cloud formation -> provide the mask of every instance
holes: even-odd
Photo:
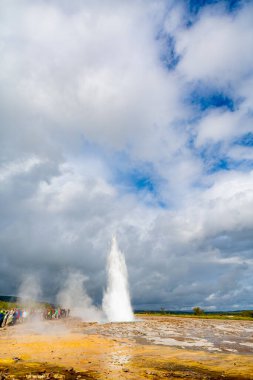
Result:
[[[40,280],[43,298],[53,300],[65,282],[69,272],[78,270],[88,277],[87,292],[96,304],[100,304],[105,283],[106,258],[112,234],[117,233],[120,247],[125,253],[128,267],[132,300],[136,308],[189,308],[197,305],[208,308],[238,309],[252,307],[253,224],[251,214],[253,206],[253,155],[252,151],[253,69],[251,42],[253,38],[253,10],[251,2],[241,1],[237,7],[229,7],[227,1],[202,3],[198,6],[186,1],[104,1],[71,2],[38,0],[36,4],[26,0],[11,0],[0,4],[0,186],[0,249],[1,255],[0,278],[0,294],[16,294],[24,275],[34,275]]]

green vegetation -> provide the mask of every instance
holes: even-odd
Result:
[[[6,310],[20,307],[20,305],[18,303],[14,302],[0,301],[0,310]]]
[[[5,310],[16,308],[20,307],[20,299],[18,297],[8,296],[0,296],[0,310],[4,309]]]
[[[245,310],[241,312],[241,316],[251,318],[253,318],[253,310]]]
[[[203,315],[204,314],[204,310],[199,307],[194,307],[193,310],[194,315]]]
[[[196,314],[193,309],[193,311],[174,311],[162,310],[156,311],[150,310],[146,311],[142,310],[135,310],[135,314],[139,315],[154,316],[168,316],[186,318],[190,318],[211,319],[244,320],[248,320],[253,321],[253,310],[231,311],[226,312],[222,311],[212,312],[204,311],[199,307]],[[203,313],[198,313],[201,311]]]
[[[36,302],[29,300],[28,301],[24,303],[21,299],[17,297],[5,296],[0,296],[0,310],[8,310],[16,308],[42,308],[50,308],[55,306],[53,305],[48,303],[42,302]]]

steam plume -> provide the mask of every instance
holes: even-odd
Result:
[[[40,282],[39,281],[33,274],[29,274],[24,277],[19,289],[19,296],[21,299],[21,303],[26,307],[32,307],[39,299],[42,293],[41,290]]]
[[[128,286],[128,280],[127,269],[124,256],[122,252],[118,249],[117,241],[115,237],[113,237],[112,240],[111,250],[108,259],[107,269],[108,283],[106,291],[104,295],[103,302],[103,309],[109,321],[113,322],[132,321],[134,320],[134,317],[132,309],[131,304]]]
[[[91,299],[88,295],[84,287],[84,283],[87,278],[79,272],[73,272],[75,273],[70,273],[63,287],[60,292],[57,296],[57,300],[63,308],[70,309],[72,316],[78,317],[85,321],[100,321],[104,320],[102,311],[95,306],[93,304]]]

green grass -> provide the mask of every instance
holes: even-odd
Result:
[[[143,312],[145,311],[141,312],[136,312],[136,315],[143,316],[159,316],[163,317],[167,316],[174,317],[186,318],[205,319],[210,319],[231,320],[240,320],[253,321],[253,312],[251,311],[244,311],[232,313],[233,312],[227,313],[204,313],[199,315],[195,315],[192,313],[175,313],[155,311],[149,312],[151,311]]]
[[[0,310],[10,310],[8,309],[18,308],[20,305],[18,303],[14,302],[0,301]]]
[[[33,309],[49,308],[53,306],[47,303],[35,302],[32,301],[27,304],[24,304],[20,302],[16,302],[0,301],[0,310],[8,310],[18,308],[22,309],[25,308],[35,308]]]

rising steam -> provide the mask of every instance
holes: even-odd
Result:
[[[84,284],[87,279],[85,276],[78,272],[74,272],[69,274],[65,283],[59,294],[57,296],[57,301],[62,307],[66,309],[70,309],[72,316],[81,318],[84,321],[100,321],[104,320],[102,311],[100,309],[93,305],[92,299],[89,297],[85,289]]]
[[[42,294],[41,289],[40,283],[38,279],[35,275],[31,274],[29,274],[24,277],[19,289],[18,295],[21,300],[22,305],[23,305],[28,308],[32,307],[38,301]]]
[[[127,269],[123,253],[119,250],[115,236],[112,240],[111,250],[108,259],[107,270],[108,282],[106,291],[104,295],[103,302],[103,309],[106,315],[108,320],[112,322],[133,321],[134,317],[132,309],[131,304],[128,286],[128,280]]]

